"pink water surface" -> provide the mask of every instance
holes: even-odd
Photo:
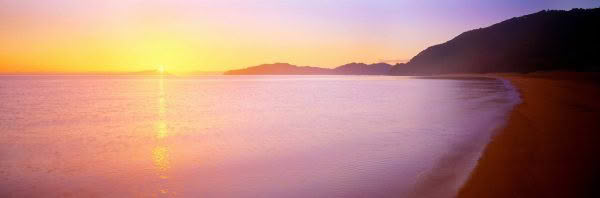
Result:
[[[500,80],[464,80],[420,79],[404,77],[326,76],[219,76],[185,77],[85,76],[0,76],[0,197],[152,197],[446,197],[451,197],[468,175],[493,130],[502,124],[507,113],[514,104],[514,91]]]

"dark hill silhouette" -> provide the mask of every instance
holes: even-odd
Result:
[[[429,47],[410,60],[407,64],[398,64],[392,68],[391,75],[422,75],[452,73],[516,72],[528,72],[549,70],[600,71],[600,8],[594,9],[575,9],[568,11],[544,11],[510,19],[488,27],[465,32],[445,43]]]
[[[363,63],[352,63],[340,66],[333,69],[315,67],[305,66],[302,67],[293,65],[286,63],[277,63],[273,64],[266,64],[250,67],[243,69],[227,71],[223,74],[228,75],[388,75],[392,66],[385,63],[380,63],[368,65]]]
[[[335,74],[344,75],[387,75],[389,72],[392,66],[386,63],[378,63],[369,65],[362,63],[352,63],[340,66],[333,69]]]

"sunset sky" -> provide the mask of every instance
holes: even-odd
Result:
[[[300,65],[332,67],[351,62],[375,63],[384,60],[407,60],[428,46],[446,41],[466,30],[487,26],[509,18],[548,9],[570,9],[576,7],[588,8],[600,6],[600,0],[535,0],[531,1],[513,0],[494,1],[488,0],[473,1],[461,0],[383,0],[375,1],[341,0],[337,1],[315,0],[214,0],[19,0],[0,0],[0,73],[29,72],[122,72],[159,69],[162,65],[169,72],[208,71],[222,71],[265,63],[284,62]]]

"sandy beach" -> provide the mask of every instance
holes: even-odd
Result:
[[[457,197],[597,197],[599,189],[594,185],[599,172],[598,149],[597,145],[600,139],[600,90],[598,74],[566,73],[555,73],[536,73],[524,75],[518,74],[499,74],[495,76],[510,80],[512,84],[518,88],[523,102],[516,106],[509,118],[506,126],[495,135],[487,146],[470,178],[465,184]]]

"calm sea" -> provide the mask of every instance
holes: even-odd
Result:
[[[76,76],[0,76],[0,197],[152,197],[451,197],[467,178],[494,130],[501,126],[518,97],[514,89],[499,79],[421,79],[406,77],[328,76],[215,76],[193,77]]]

